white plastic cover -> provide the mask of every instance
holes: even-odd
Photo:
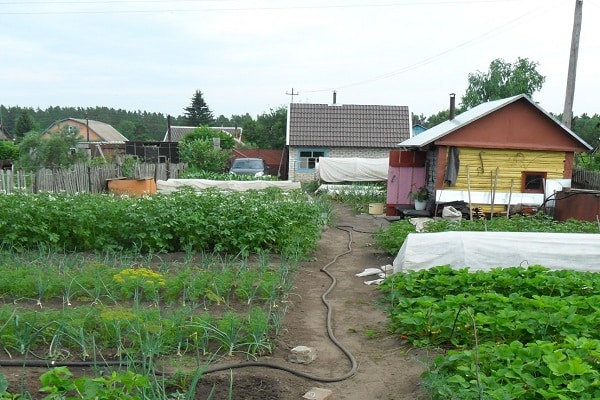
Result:
[[[505,267],[541,265],[551,269],[567,269],[581,271],[600,271],[600,234],[519,232],[472,232],[451,231],[435,233],[412,233],[406,238],[393,263],[394,273],[425,269],[441,265],[449,265],[456,269],[468,267],[472,270],[487,270],[497,267]]]
[[[157,180],[157,193],[171,193],[176,191],[180,188],[186,186],[190,187],[197,191],[209,188],[216,188],[223,191],[246,191],[251,189],[258,190],[270,187],[276,187],[286,191],[302,188],[299,182],[283,181],[256,180],[250,181],[238,181],[232,180],[226,181],[222,181],[202,179],[171,179],[167,180]]]
[[[389,158],[336,158],[320,157],[317,168],[318,178],[325,182],[354,182],[383,181],[387,180],[389,164]]]

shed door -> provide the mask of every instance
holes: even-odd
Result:
[[[388,181],[387,204],[412,204],[412,200],[409,195],[411,191],[425,185],[425,177],[426,171],[425,167],[389,167],[388,172]]]

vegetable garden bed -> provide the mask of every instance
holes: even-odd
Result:
[[[46,391],[58,396],[80,392],[86,388],[109,398],[193,398],[194,381],[211,362],[235,354],[251,357],[269,354],[285,316],[286,300],[298,262],[314,249],[322,228],[321,208],[300,192],[284,193],[277,190],[240,193],[223,193],[209,190],[200,194],[185,190],[174,194],[137,198],[109,195],[22,195],[0,196],[0,228],[4,230],[0,255],[0,351],[5,362],[12,360],[27,365],[68,365],[72,362],[87,362],[96,374],[108,364],[117,367],[112,380],[102,381],[92,377],[79,380],[62,367],[43,376]],[[11,386],[7,399],[19,393],[36,399],[35,394],[22,392],[24,386]],[[0,373],[0,399],[7,386]]]

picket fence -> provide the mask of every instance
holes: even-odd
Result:
[[[107,180],[122,177],[121,168],[117,163],[103,165],[95,166],[87,164],[78,164],[70,168],[44,169],[32,173],[17,169],[11,170],[0,170],[0,193],[13,193],[17,191],[30,193],[49,192],[57,193],[61,192],[70,193],[84,192],[93,193],[107,192]],[[185,169],[187,165],[183,163],[175,164],[161,163],[157,164],[147,163],[139,163],[135,169],[135,178],[154,178],[158,180],[165,180],[169,178],[178,178]],[[600,172],[574,168],[572,182],[572,188],[600,190]]]
[[[120,165],[114,163],[96,166],[87,164],[78,164],[68,168],[44,169],[34,172],[27,172],[19,169],[7,170],[0,170],[0,193],[26,192],[31,193],[49,192],[58,193],[78,193],[82,192],[93,193],[107,192],[107,180],[119,178],[123,176]],[[165,180],[169,178],[178,178],[187,166],[183,163],[175,164],[161,163],[157,164],[141,163],[135,166],[134,178],[153,178],[157,180]]]
[[[576,168],[573,170],[572,185],[573,188],[595,190],[600,190],[600,171],[593,171]]]

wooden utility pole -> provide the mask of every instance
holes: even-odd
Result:
[[[580,35],[582,20],[582,12],[583,0],[576,0],[574,18],[569,64],[567,80],[566,93],[563,114],[563,124],[570,129],[572,121],[572,113],[574,98],[578,52]]]

